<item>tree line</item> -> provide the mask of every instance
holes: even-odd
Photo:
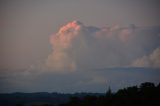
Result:
[[[139,87],[137,86],[133,86],[118,90],[116,93],[113,93],[110,88],[108,90],[105,95],[96,96],[92,95],[88,95],[82,98],[76,97],[75,96],[71,97],[69,102],[64,104],[59,105],[62,106],[160,106],[160,84],[157,85],[157,87],[154,83],[148,82],[144,82],[146,83],[142,83]]]

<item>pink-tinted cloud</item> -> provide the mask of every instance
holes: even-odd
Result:
[[[116,25],[112,27],[104,27],[100,28],[92,26],[86,26],[82,23],[78,21],[73,21],[61,27],[57,33],[52,35],[50,38],[50,42],[52,46],[53,51],[48,57],[46,61],[46,67],[55,71],[65,71],[67,70],[72,71],[80,69],[92,69],[96,68],[115,67],[122,67],[129,66],[130,63],[134,60],[140,56],[142,56],[146,53],[145,49],[149,48],[153,48],[157,47],[157,45],[153,45],[152,41],[157,42],[158,38],[159,39],[157,35],[158,33],[157,31],[151,35],[153,31],[148,29],[142,28],[137,28],[133,25],[132,25],[128,27],[121,27],[117,25]]]

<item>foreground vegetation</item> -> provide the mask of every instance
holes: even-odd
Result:
[[[146,83],[143,83],[139,86],[134,86],[121,89],[114,93],[110,90],[112,89],[108,89],[106,93],[79,93],[71,94],[53,93],[42,92],[32,93],[18,93],[4,94],[0,94],[0,106],[160,106],[160,84],[156,85],[154,83],[148,82],[144,82]]]
[[[60,105],[63,106],[160,106],[160,85],[159,83],[156,87],[154,84],[155,83],[146,82],[144,83],[142,83],[139,87],[135,86],[130,87],[122,89],[121,89],[115,93],[112,93],[110,89],[107,91],[106,95],[96,96],[89,96],[89,95],[84,97],[84,98],[75,97],[71,97],[70,101],[68,103]]]

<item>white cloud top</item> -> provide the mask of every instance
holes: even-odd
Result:
[[[160,48],[158,48],[154,50],[151,54],[146,56],[146,55],[134,61],[132,65],[136,67],[149,67],[156,68],[160,68]]]

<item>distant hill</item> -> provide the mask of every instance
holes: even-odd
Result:
[[[0,106],[57,106],[61,104],[63,104],[67,102],[69,102],[70,98],[73,97],[83,98],[84,97],[87,95],[96,96],[104,95],[105,94],[97,93],[80,93],[70,94],[54,93],[41,92],[33,93],[25,93],[15,92],[17,93],[1,94],[0,95]],[[46,105],[43,105],[44,104]]]
[[[156,85],[154,83],[148,82],[144,82],[146,83],[142,83],[139,87],[137,86],[128,87],[123,89],[118,90],[117,92],[113,93],[109,87],[108,91],[105,93],[78,93],[72,94],[52,93],[42,92],[32,93],[23,93],[15,92],[17,93],[12,93],[6,94],[8,93],[2,94],[0,94],[0,106],[160,106],[160,84]]]

